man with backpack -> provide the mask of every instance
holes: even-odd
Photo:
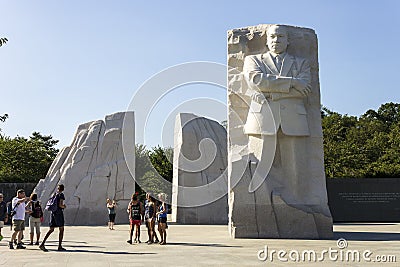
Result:
[[[14,232],[12,235],[11,240],[9,243],[9,247],[10,249],[14,249],[13,244],[14,239],[17,237],[17,249],[23,249],[27,248],[22,244],[21,238],[22,240],[23,231],[25,228],[25,213],[29,213],[26,209],[26,203],[29,199],[25,197],[25,192],[22,188],[17,191],[17,196],[12,199],[12,209],[11,214],[13,221]]]
[[[62,247],[62,243],[64,234],[64,219],[63,210],[67,207],[64,203],[65,197],[63,193],[64,189],[64,184],[59,184],[56,192],[49,200],[46,205],[46,209],[51,212],[50,224],[50,228],[39,247],[42,251],[46,252],[48,251],[45,247],[45,243],[49,236],[54,232],[54,228],[59,228],[59,240],[58,251],[65,251],[66,249]]]
[[[39,245],[40,231],[41,222],[43,217],[43,212],[40,203],[37,198],[37,194],[36,193],[32,193],[30,197],[30,201],[28,204],[30,211],[31,211],[29,219],[30,233],[30,241],[29,245],[33,245],[34,230],[35,231],[36,229],[36,237],[37,237],[35,245]]]

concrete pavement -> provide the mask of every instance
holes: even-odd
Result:
[[[10,235],[10,227],[3,228],[4,239],[0,243],[0,266],[94,266],[98,267],[105,266],[284,266],[288,265],[307,266],[399,266],[393,261],[400,262],[400,224],[392,223],[382,224],[342,224],[334,226],[335,240],[300,240],[278,239],[230,239],[226,226],[198,225],[170,225],[168,231],[168,245],[162,246],[157,244],[149,245],[145,243],[131,245],[127,244],[129,225],[117,225],[115,231],[110,231],[107,227],[79,226],[66,226],[64,247],[69,251],[63,252],[56,251],[57,247],[58,229],[53,233],[46,246],[50,251],[46,253],[41,251],[37,246],[29,246],[24,250],[10,250],[7,246]],[[142,242],[147,240],[147,232],[145,226],[141,227]],[[26,230],[24,243],[28,243],[29,230]],[[42,227],[42,237],[49,228]],[[338,238],[344,238],[338,245]]]

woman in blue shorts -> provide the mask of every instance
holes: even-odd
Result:
[[[166,244],[166,240],[167,218],[167,206],[165,202],[166,200],[166,194],[164,193],[160,193],[159,195],[158,193],[158,198],[161,203],[161,205],[159,206],[157,214],[158,218],[158,232],[159,230],[161,240],[159,244],[161,245],[165,245]]]

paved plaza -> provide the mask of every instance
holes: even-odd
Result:
[[[36,246],[29,246],[24,250],[9,250],[7,246],[10,235],[10,227],[3,228],[4,239],[0,243],[0,266],[88,266],[212,266],[284,266],[288,265],[309,266],[398,266],[393,260],[400,261],[400,224],[392,223],[375,224],[340,224],[334,226],[335,240],[300,240],[278,239],[230,239],[226,226],[198,225],[170,225],[168,231],[168,245],[162,246],[157,244],[149,245],[145,243],[130,245],[126,243],[128,236],[129,225],[117,225],[115,231],[110,231],[107,227],[71,226],[66,227],[64,247],[69,251],[63,252],[57,252],[57,229],[53,234],[46,245],[50,252],[43,252]],[[142,226],[142,242],[147,240],[146,228]],[[42,227],[42,236],[47,231],[48,227]],[[338,242],[339,237],[345,239]],[[361,259],[357,261],[357,253]],[[29,243],[25,237],[24,243]],[[392,261],[383,263],[377,261]],[[28,231],[24,234],[28,238]]]

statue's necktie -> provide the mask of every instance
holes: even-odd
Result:
[[[275,58],[275,60],[276,66],[278,71],[280,72],[282,64],[282,60],[280,56],[278,54]]]

